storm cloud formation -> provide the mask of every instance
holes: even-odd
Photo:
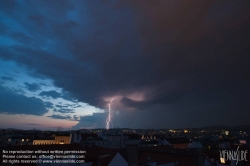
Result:
[[[32,97],[26,97],[26,96],[14,93],[12,90],[3,88],[4,87],[0,86],[0,96],[1,94],[0,101],[0,113],[17,114],[21,114],[19,113],[30,115],[42,115],[47,112],[47,110],[44,104],[40,99]]]
[[[40,90],[40,85],[35,83],[31,83],[33,84],[25,82],[25,85],[27,89],[31,91],[35,91]]]
[[[250,115],[247,100],[249,92],[249,68],[250,16],[249,1],[221,0],[202,1],[198,0],[169,0],[145,1],[141,0],[97,1],[69,1],[63,0],[43,1],[16,1],[3,1],[1,7],[0,27],[1,43],[5,40],[5,44],[0,44],[0,58],[7,61],[15,61],[26,66],[33,71],[37,77],[43,76],[52,79],[56,86],[68,92],[77,100],[97,107],[104,108],[106,104],[103,99],[118,96],[113,107],[120,112],[114,115],[114,127],[153,127],[160,128],[211,125],[228,125],[249,124],[248,119]],[[84,117],[79,121],[78,127],[87,120],[89,126],[102,127],[107,114],[100,114]],[[49,92],[41,92],[40,95],[49,96],[56,98],[60,97],[59,93],[51,91]],[[39,88],[28,84],[26,86],[32,90]],[[55,118],[69,118],[59,116]]]

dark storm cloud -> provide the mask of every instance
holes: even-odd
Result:
[[[198,105],[195,101],[195,106],[190,106],[187,99],[185,100],[180,100],[180,103],[176,104],[168,105],[158,105],[160,104],[153,105],[143,110],[139,110],[134,112],[135,113],[120,112],[119,117],[116,117],[112,120],[116,121],[115,127],[128,126],[132,128],[143,128],[147,129],[156,128],[180,128],[195,127],[199,126],[201,127],[217,125],[229,125],[227,126],[237,125],[248,124],[248,120],[249,114],[246,110],[242,110],[242,108],[232,108],[225,103],[217,104],[219,103],[211,104],[204,104]]]
[[[61,93],[56,92],[58,91],[53,90],[51,91],[42,91],[39,95],[41,96],[50,97],[54,99],[56,99],[62,97]]]
[[[35,83],[28,83],[26,82],[24,83],[26,88],[30,91],[33,91],[34,92],[41,89],[41,86],[39,84]]]
[[[0,87],[0,111],[1,113],[18,114],[37,115],[42,115],[48,112],[42,100],[39,99],[34,97],[27,97],[23,95],[17,94],[11,90],[5,88],[1,86]]]
[[[29,37],[22,33],[18,32],[13,32],[10,36],[14,39],[20,42],[27,43],[31,43],[33,39],[30,37]]]
[[[46,108],[50,108],[50,109],[54,108],[54,104],[53,104],[50,102],[44,102],[44,103],[46,107]]]
[[[4,76],[0,77],[1,80],[6,81],[14,81],[16,80],[12,77],[8,76]]]
[[[61,109],[61,108],[65,109],[63,108],[78,108],[82,106],[76,103],[77,104],[66,104],[62,105],[62,103],[55,105],[56,107]]]
[[[45,22],[44,24],[44,17],[40,15],[31,15],[27,16],[28,19],[33,22],[38,26],[44,26]]]
[[[187,115],[190,110],[195,109],[194,119],[199,119],[204,105],[211,107],[211,117],[216,116],[216,110],[229,114],[223,118],[221,123],[227,122],[230,116],[234,113],[234,109],[239,108],[241,113],[246,116],[246,96],[250,91],[248,86],[250,82],[248,74],[249,66],[248,56],[250,51],[248,46],[250,41],[249,31],[250,25],[249,1],[236,1],[232,0],[212,1],[187,0],[163,1],[122,1],[115,2],[105,1],[23,1],[27,8],[24,12],[22,4],[13,2],[5,11],[6,17],[13,19],[18,25],[22,25],[18,32],[4,21],[6,36],[16,41],[30,42],[31,45],[15,44],[8,46],[0,46],[0,57],[6,60],[13,60],[26,65],[35,71],[37,75],[42,74],[54,80],[55,85],[70,93],[74,98],[92,105],[101,107],[100,103],[103,97],[122,96],[121,100],[123,107],[118,109],[124,110],[131,108],[136,109],[141,115],[143,110],[148,110],[143,113],[143,117],[152,117],[154,104],[158,106],[162,117],[167,116],[170,112],[172,117],[179,117],[180,114]],[[105,114],[94,114],[90,120],[88,126],[98,125],[100,119],[105,121]],[[42,92],[42,95],[57,98],[63,95],[57,92]],[[142,100],[128,97],[136,91],[144,95]],[[183,124],[192,124],[192,121],[185,121],[183,116]],[[120,124],[128,124],[122,117]],[[123,111],[124,117],[130,114]],[[209,123],[204,116],[204,122]],[[139,113],[133,113],[138,117]]]
[[[76,126],[72,127],[76,129],[83,128],[104,128],[106,120],[106,116],[104,116],[108,114],[105,113],[94,113],[93,115],[85,116],[80,118],[79,122]]]
[[[55,115],[51,115],[53,116],[49,116],[47,117],[51,117],[55,119],[64,119],[68,120],[72,118],[69,116]]]
[[[75,105],[68,105],[74,108],[78,108],[82,106],[78,104],[73,104]]]
[[[69,106],[65,105],[56,105],[56,107],[63,108],[67,108]]]
[[[183,89],[174,89],[171,85],[171,91],[170,89],[166,87],[162,87],[154,89],[152,92],[146,93],[144,94],[144,98],[146,98],[142,101],[138,101],[125,97],[122,98],[121,101],[122,104],[130,108],[140,109],[144,109],[152,105],[157,104],[173,104],[179,101],[180,101],[186,94],[187,96],[190,91]]]
[[[58,112],[63,113],[74,113],[76,112],[72,109],[59,109]]]
[[[4,12],[9,13],[15,9],[18,5],[18,2],[15,0],[8,0],[10,1],[5,1],[1,3],[0,9]]]
[[[124,105],[130,108],[133,108],[142,109],[146,108],[151,104],[147,101],[135,101],[126,97],[123,97],[123,99],[121,101]]]
[[[67,92],[63,91],[62,94],[60,91],[60,93],[54,90],[50,90],[52,91],[43,91],[38,95],[45,97],[50,97],[54,99],[61,98],[66,99],[64,100],[74,101],[75,99],[72,95]]]
[[[56,109],[52,110],[55,112],[66,113],[74,113],[74,110],[73,109],[63,108],[58,108],[60,109]]]
[[[25,91],[23,89],[19,88],[12,88],[11,90],[16,93],[19,94],[25,94]]]

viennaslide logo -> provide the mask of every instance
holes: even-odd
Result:
[[[220,150],[220,159],[221,163],[225,163],[227,160],[236,161],[236,165],[237,165],[239,161],[247,161],[246,155],[247,157],[248,150],[239,150],[239,146],[237,149],[238,150]]]

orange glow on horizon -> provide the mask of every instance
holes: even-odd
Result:
[[[7,128],[26,129],[33,129],[31,128],[41,129],[54,130],[59,126],[65,129],[68,128],[70,128],[78,123],[78,121],[72,121],[61,119],[54,119],[50,117],[44,116],[26,115],[22,115],[18,114],[14,115],[8,114],[0,114],[1,118],[0,124],[3,128]]]

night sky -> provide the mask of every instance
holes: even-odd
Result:
[[[108,115],[108,103],[113,97],[112,108],[113,112],[111,127],[148,128],[168,128],[199,127],[219,125],[250,125],[249,95],[250,91],[250,64],[250,0],[244,0],[144,0],[67,0],[29,0],[25,1],[5,0],[0,0],[0,128],[40,129],[53,130],[59,126],[65,129],[96,128],[105,128]]]

